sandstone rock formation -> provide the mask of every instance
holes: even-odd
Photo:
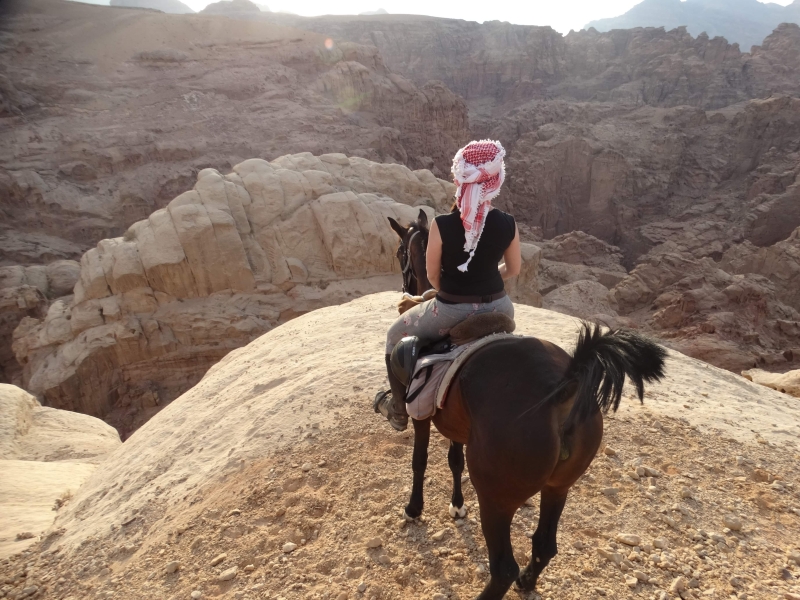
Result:
[[[564,285],[578,281],[586,281],[597,282],[610,289],[626,277],[628,273],[622,265],[623,257],[619,249],[604,242],[582,231],[576,231],[544,241],[535,242],[542,250],[542,258],[539,276],[540,292],[545,295]]]
[[[580,229],[622,249],[629,269],[641,255],[669,239],[695,255],[719,258],[731,244],[746,238],[761,247],[785,239],[800,223],[795,182],[800,134],[797,103],[800,26],[782,24],[749,54],[721,38],[691,37],[685,28],[574,32],[562,37],[548,28],[394,16],[305,18],[271,14],[270,19],[378,48],[389,68],[418,83],[437,78],[468,101],[472,136],[500,138],[508,151],[509,182],[498,204],[516,214],[524,223],[540,228],[545,239]]]
[[[691,36],[683,26],[665,32],[664,28],[639,28],[600,33],[593,31],[570,32],[565,37],[549,27],[521,26],[493,20],[482,24],[460,20],[400,15],[362,17],[336,16],[309,18],[273,13],[268,19],[345,40],[378,47],[389,68],[419,83],[439,79],[470,103],[475,117],[503,116],[508,110],[490,111],[492,105],[517,104],[534,99],[557,98],[596,102],[627,100],[640,104],[672,107],[688,104],[707,109],[720,108],[755,97],[767,97],[771,93],[797,93],[798,81],[792,77],[798,67],[792,61],[800,29],[797,25],[782,25],[749,55],[722,38],[709,39],[708,35]]]
[[[0,487],[0,559],[21,551],[36,541],[41,533],[49,527],[56,515],[54,506],[65,504],[105,457],[121,445],[119,437],[115,430],[98,419],[85,415],[43,407],[28,393],[16,387],[0,383],[0,477],[3,483]]]
[[[14,350],[24,369],[25,387],[44,398],[49,405],[106,417],[123,432],[129,432],[199,380],[207,369],[232,350],[299,314],[375,291],[401,288],[396,251],[398,241],[386,217],[409,223],[423,209],[430,215],[449,206],[455,187],[424,170],[412,172],[404,166],[379,164],[338,154],[316,157],[307,153],[282,157],[270,163],[256,158],[242,162],[226,177],[211,168],[200,172],[196,186],[132,227],[120,238],[104,240],[83,256],[74,298],[54,302],[44,318],[25,318],[15,333]],[[538,248],[525,248],[526,264],[512,294],[517,301],[540,302],[537,290]]]
[[[287,583],[304,574],[302,595],[355,595],[357,588],[403,600],[447,592],[472,599],[485,583],[486,557],[473,487],[464,483],[471,517],[453,524],[447,515],[451,480],[446,461],[446,441],[433,434],[424,524],[400,524],[411,473],[411,436],[393,432],[369,407],[373,391],[385,385],[381,348],[383,333],[395,317],[396,294],[384,293],[316,311],[278,327],[217,363],[199,383],[142,427],[80,488],[35,552],[0,566],[0,575],[12,577],[23,564],[34,564],[28,584],[40,585],[44,597],[112,595],[121,598],[186,598],[194,589],[209,597],[237,594],[268,597],[286,594]],[[697,577],[698,590],[723,589],[734,576],[749,578],[739,587],[754,595],[798,589],[794,580],[773,587],[760,583],[777,561],[785,564],[774,548],[794,549],[797,437],[800,413],[796,400],[671,351],[666,382],[649,388],[643,407],[627,391],[618,416],[607,421],[607,454],[597,457],[585,480],[572,490],[560,534],[565,550],[550,565],[553,580],[542,582],[542,591],[569,600],[580,600],[597,587],[619,598],[631,593],[620,570],[597,553],[618,532],[635,533],[668,548],[660,565],[641,559],[635,565],[656,582],[634,584],[650,597],[651,588],[666,590],[684,566],[699,564],[693,537],[700,528],[710,533],[705,548],[715,565]],[[520,330],[571,347],[578,329],[574,318],[520,305],[516,319]],[[514,544],[523,554],[537,509],[523,507],[514,523]],[[732,511],[742,523],[742,533],[718,535]],[[658,478],[635,481],[626,474],[643,465],[654,468]],[[718,547],[711,535],[733,540]],[[596,576],[567,575],[590,568]],[[613,485],[616,498],[600,493]],[[366,547],[376,537],[380,547]],[[775,529],[776,518],[788,524]]]
[[[0,267],[0,383],[13,383],[20,386],[22,379],[22,371],[14,356],[12,349],[12,335],[21,320],[26,317],[44,318],[51,300],[72,294],[72,290],[78,280],[80,269],[79,262],[65,260],[51,263],[49,265]]]
[[[791,395],[800,398],[800,370],[796,370],[781,374],[772,373],[759,369],[751,369],[742,373],[743,377],[758,384],[768,387],[777,391]]]
[[[619,313],[638,322],[674,347],[689,355],[736,372],[762,365],[781,366],[794,359],[800,332],[800,312],[780,300],[775,285],[765,277],[751,274],[737,275],[726,272],[709,258],[695,259],[684,254],[666,252],[649,256],[611,291],[613,303]]]

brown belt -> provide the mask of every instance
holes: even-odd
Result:
[[[436,296],[447,302],[454,303],[468,303],[473,304],[477,303],[484,304],[490,303],[503,298],[507,295],[505,291],[502,291],[495,294],[483,296],[463,296],[451,294],[439,290]]]

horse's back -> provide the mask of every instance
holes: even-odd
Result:
[[[515,337],[499,340],[480,349],[466,362],[459,375],[462,391],[470,413],[475,418],[485,412],[496,413],[500,407],[517,407],[534,404],[548,395],[560,382],[569,364],[571,356],[553,343],[533,337]]]
[[[502,480],[511,476],[518,483],[514,498],[521,501],[540,490],[558,462],[560,450],[559,415],[551,402],[543,402],[562,380],[570,361],[570,355],[554,344],[535,338],[507,338],[486,346],[467,361],[459,376],[460,391],[465,409],[469,413],[470,429],[467,450],[470,461],[470,471],[476,470],[489,487],[502,484]]]

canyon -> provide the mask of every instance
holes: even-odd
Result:
[[[0,351],[6,381],[20,384],[56,405],[108,416],[119,401],[149,415],[190,387],[225,353],[298,314],[348,298],[345,293],[317,289],[311,302],[300,292],[276,288],[269,315],[245,302],[235,318],[226,304],[221,322],[260,323],[216,343],[161,340],[152,347],[195,349],[174,364],[174,377],[152,378],[135,369],[160,355],[149,349],[119,362],[120,333],[91,342],[112,349],[115,358],[84,362],[96,379],[66,367],[57,348],[109,324],[99,303],[114,303],[144,324],[168,304],[223,302],[215,295],[248,293],[226,279],[201,292],[185,285],[177,294],[153,285],[144,265],[125,284],[117,284],[109,258],[130,248],[140,223],[151,222],[192,189],[203,197],[202,175],[212,173],[216,185],[247,187],[229,178],[255,158],[311,182],[333,164],[324,160],[367,161],[357,174],[320,191],[303,182],[304,201],[313,204],[328,193],[377,194],[377,199],[447,211],[449,159],[470,138],[492,137],[505,144],[509,177],[496,205],[515,214],[528,250],[521,299],[578,317],[643,329],[680,351],[736,372],[757,367],[775,373],[789,371],[800,352],[800,299],[797,295],[800,168],[799,27],[784,23],[748,54],[724,39],[659,28],[558,33],[549,28],[395,15],[307,18],[261,11],[247,0],[216,3],[206,14],[184,15],[40,0],[4,7],[2,50],[0,167],[0,259],[4,305]],[[240,218],[234,225],[243,247],[219,259],[200,252],[195,270],[250,271],[258,298],[274,293],[257,286],[339,285],[385,275],[379,287],[354,288],[358,293],[398,287],[390,247],[395,241],[382,230],[384,261],[375,273],[356,259],[352,271],[328,266],[330,275],[317,279],[291,242],[282,249],[281,267],[263,257],[269,244],[245,242],[261,226]],[[53,294],[18,274],[81,260],[78,288]],[[435,191],[432,196],[395,188],[408,177]],[[106,382],[88,395],[65,381],[98,381]],[[125,432],[145,418],[128,415],[113,422]],[[348,251],[371,254],[373,242],[361,237]],[[201,324],[182,308],[173,318]],[[85,296],[86,288],[106,290],[103,297]],[[208,327],[208,341],[221,334],[216,325]],[[381,183],[370,172],[394,173]],[[153,290],[134,301],[132,289]]]
[[[580,319],[643,331],[668,347],[667,379],[648,388],[643,406],[627,388],[618,414],[608,417],[601,452],[570,494],[559,535],[560,551],[540,581],[539,593],[551,598],[800,598],[798,439],[800,428],[800,27],[782,23],[748,54],[724,39],[659,28],[558,33],[549,28],[386,14],[311,18],[263,11],[248,0],[215,3],[199,14],[164,14],[151,1],[129,0],[141,8],[93,6],[57,0],[0,2],[0,488],[0,597],[9,599],[212,598],[311,600],[465,599],[477,595],[489,572],[478,502],[465,471],[466,519],[448,517],[447,439],[433,433],[424,518],[411,524],[400,518],[411,480],[412,432],[396,433],[371,408],[374,392],[385,387],[383,335],[394,318],[402,279],[390,217],[404,223],[448,211],[456,189],[449,177],[451,156],[469,139],[498,138],[507,149],[505,186],[495,205],[516,215],[522,241],[523,271],[506,287],[516,305],[517,332],[573,349]],[[520,509],[512,529],[516,561],[527,563],[536,518],[533,498]]]

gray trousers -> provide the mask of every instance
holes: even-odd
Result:
[[[514,307],[510,298],[506,296],[491,303],[449,304],[433,299],[418,305],[400,316],[390,328],[387,334],[386,349],[386,354],[390,354],[395,346],[404,336],[417,336],[424,344],[434,342],[447,336],[451,328],[457,325],[473,315],[494,312],[500,312],[514,319]]]

